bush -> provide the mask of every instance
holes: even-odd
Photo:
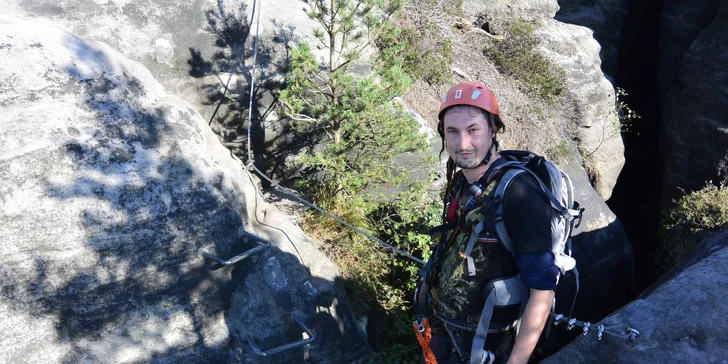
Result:
[[[552,160],[556,162],[564,162],[568,160],[569,156],[571,156],[572,152],[571,148],[568,143],[562,141],[555,143],[548,149],[546,153],[548,157]]]
[[[419,232],[425,227],[435,225],[439,210],[425,183],[414,183],[401,165],[397,167],[395,157],[408,152],[427,153],[427,139],[420,134],[418,123],[409,116],[395,98],[405,92],[411,80],[405,69],[406,60],[399,56],[407,47],[406,42],[378,42],[382,45],[372,74],[357,74],[353,67],[370,45],[376,43],[381,35],[395,36],[391,20],[400,10],[401,1],[364,0],[355,2],[346,1],[310,0],[308,15],[321,25],[313,34],[321,46],[329,50],[329,57],[322,62],[315,58],[308,44],[302,43],[292,51],[291,68],[279,99],[282,111],[303,140],[316,135],[320,144],[305,151],[301,158],[303,178],[297,186],[305,196],[327,211],[413,255],[426,258],[429,254],[429,237]],[[303,226],[307,233],[321,241],[321,249],[340,267],[350,304],[355,313],[368,317],[370,342],[380,362],[418,361],[418,346],[412,335],[410,305],[407,299],[412,296],[417,266],[376,243],[324,216],[313,213],[305,216]],[[373,195],[378,190],[394,190],[394,196],[387,198]],[[409,65],[414,68],[418,61],[411,58]]]
[[[489,45],[484,48],[484,54],[491,59],[502,73],[512,76],[524,84],[525,92],[534,94],[550,104],[557,102],[562,98],[566,90],[565,81],[565,72],[561,69],[547,60],[538,51],[539,39],[534,33],[534,25],[520,20],[506,26],[502,39],[492,39]]]
[[[402,60],[402,68],[415,80],[423,80],[430,84],[442,84],[450,82],[451,76],[450,66],[454,61],[452,36],[448,19],[460,12],[461,1],[452,0],[410,0],[389,27],[385,28],[377,44],[378,48],[389,57],[395,57]]]
[[[706,237],[706,233],[728,226],[728,181],[723,181],[717,186],[710,182],[702,189],[688,194],[679,199],[674,206],[665,213],[658,235],[661,242],[661,247],[656,258],[658,273],[664,273],[676,265],[684,258]]]
[[[320,247],[341,269],[345,288],[354,312],[368,317],[368,336],[373,349],[375,362],[419,362],[419,346],[414,338],[411,326],[413,319],[409,299],[413,294],[419,266],[353,231],[319,214],[311,213],[304,217],[304,229],[322,243]],[[420,184],[400,193],[389,201],[377,202],[378,199],[359,197],[350,198],[338,197],[329,205],[322,206],[347,221],[407,252],[425,260],[429,258],[430,237],[420,232],[426,228],[439,224],[440,205],[426,192],[425,185]]]

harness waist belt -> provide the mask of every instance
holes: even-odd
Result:
[[[476,332],[478,324],[470,324],[459,321],[442,315],[439,312],[435,311],[434,316],[441,320],[445,325],[455,328],[473,332]],[[489,325],[488,334],[504,332],[512,329],[516,327],[518,320],[513,321],[513,322],[506,325],[501,325],[492,323]]]

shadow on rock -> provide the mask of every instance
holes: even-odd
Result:
[[[275,23],[276,30],[271,38],[259,38],[254,75],[253,64],[256,36],[253,22],[248,19],[248,6],[244,4],[232,10],[219,0],[217,7],[206,12],[207,25],[206,30],[215,36],[215,45],[218,49],[208,60],[201,51],[190,48],[189,69],[190,76],[208,80],[201,89],[206,98],[205,105],[215,105],[214,113],[209,119],[209,123],[224,145],[242,160],[248,160],[247,119],[251,116],[250,137],[252,141],[250,145],[257,167],[278,179],[283,180],[300,177],[294,167],[288,167],[286,161],[289,157],[297,155],[303,150],[313,148],[320,140],[324,133],[320,130],[311,130],[304,132],[293,130],[287,119],[280,118],[274,113],[278,100],[278,94],[285,86],[286,77],[290,69],[292,44],[297,41],[294,27]],[[248,112],[251,105],[251,82],[255,82],[252,91],[252,110]],[[250,15],[250,19],[257,19],[254,10]]]
[[[270,360],[334,362],[367,355],[349,309],[335,291],[333,279],[313,278],[298,258],[274,246],[262,255],[245,260],[235,267],[217,268],[199,255],[200,248],[228,258],[258,245],[245,234],[253,232],[248,200],[255,197],[255,186],[244,180],[243,166],[228,156],[190,106],[166,94],[146,69],[102,44],[90,43],[52,28],[34,27],[19,19],[0,25],[32,30],[17,35],[5,51],[17,57],[28,52],[22,42],[38,40],[40,74],[33,69],[22,74],[31,81],[43,80],[48,86],[22,105],[10,97],[7,110],[43,108],[45,114],[38,129],[49,129],[43,140],[32,141],[35,149],[0,160],[2,179],[3,208],[15,208],[0,215],[0,230],[9,232],[7,249],[14,253],[0,256],[0,313],[5,334],[0,355],[12,361],[63,362],[259,362],[238,333],[250,332],[263,349],[277,344],[278,335],[286,340],[297,327],[289,316],[296,315],[317,334],[317,344],[279,356]],[[17,193],[37,185],[39,193],[24,193],[36,205],[25,210]],[[264,282],[275,282],[283,276],[288,277],[288,289],[273,290]],[[64,108],[49,110],[45,103],[63,100]],[[27,120],[21,135],[30,135],[35,131]],[[281,273],[271,280],[268,273],[277,263]],[[332,347],[344,339],[358,344],[353,350],[351,344]],[[308,257],[307,264],[325,264]],[[22,177],[11,172],[22,169]]]

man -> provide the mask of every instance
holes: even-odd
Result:
[[[438,130],[442,138],[443,148],[449,155],[448,165],[445,216],[447,231],[442,233],[434,255],[434,266],[426,289],[433,303],[429,317],[432,335],[429,345],[422,345],[426,358],[434,356],[438,363],[481,362],[488,361],[487,352],[495,353],[495,363],[527,363],[534,349],[547,320],[554,298],[558,273],[551,250],[551,209],[549,201],[534,178],[524,173],[515,178],[504,194],[503,203],[503,219],[515,249],[514,255],[500,242],[489,218],[493,216],[487,203],[487,196],[491,195],[503,171],[495,168],[507,161],[498,152],[497,133],[504,129],[495,95],[484,84],[467,82],[456,85],[447,92],[440,107]],[[529,292],[518,305],[494,308],[489,324],[479,342],[475,330],[484,307],[488,284],[520,275],[520,282]],[[469,196],[469,187],[478,180],[483,191],[478,200]],[[482,345],[484,339],[486,352],[473,350],[472,344],[474,340]],[[477,234],[477,240],[468,252],[470,234]],[[472,229],[484,220],[483,230],[475,233]],[[470,357],[483,354],[483,358]]]

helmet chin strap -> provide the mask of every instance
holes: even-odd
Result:
[[[482,165],[488,165],[493,154],[493,149],[496,143],[496,140],[494,136],[492,139],[492,142],[487,154],[479,166]]]
[[[476,169],[484,165],[488,165],[493,154],[493,149],[496,143],[496,140],[495,135],[492,139],[492,142],[487,154],[481,162],[481,163],[476,166],[472,168],[466,168],[469,169]]]

